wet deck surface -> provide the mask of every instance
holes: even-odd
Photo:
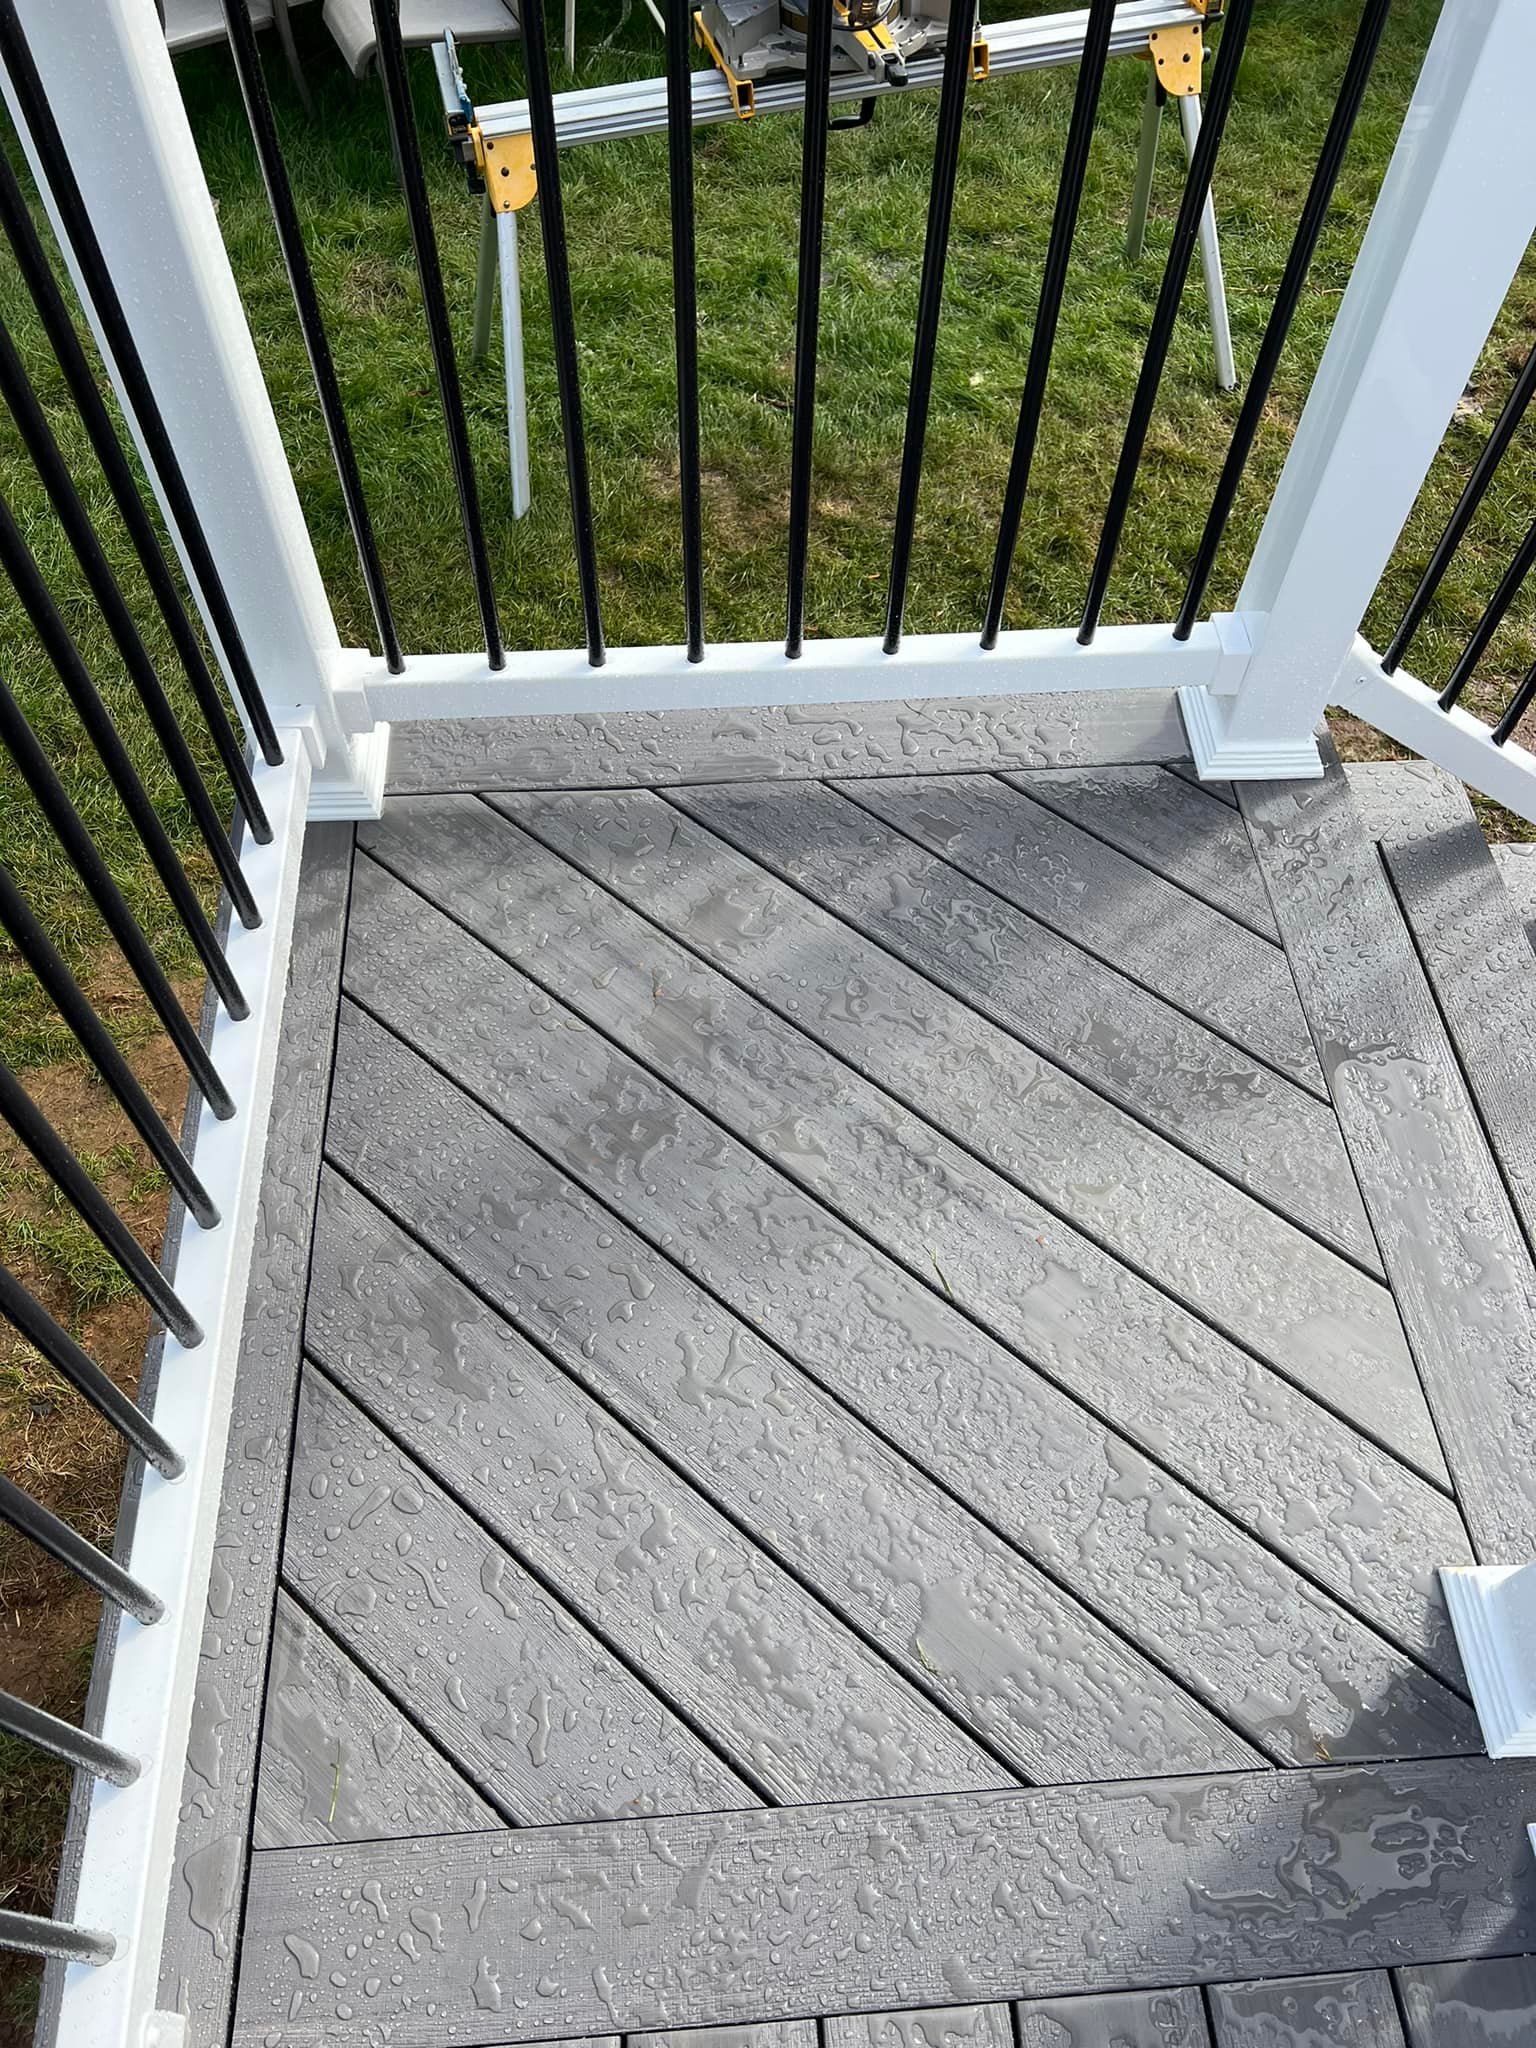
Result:
[[[238,2043],[484,2044],[737,2026],[759,2047],[881,2048],[1273,2048],[1536,2039],[1536,1869],[1524,1840],[1536,1771],[1485,1762],[1434,1574],[1529,1537],[1533,1297],[1519,1169],[1459,1089],[1480,1079],[1413,931],[1342,788],[1233,803],[1160,766],[396,797],[378,825],[313,837],[311,961],[325,1057],[299,1062],[278,1271],[252,1298],[266,1358],[290,1355],[291,1468],[281,1393],[231,1456],[225,1607],[215,1611],[165,1981],[200,2043],[224,2038],[242,1910]],[[1288,948],[1287,875],[1377,924],[1333,949]],[[1378,1012],[1416,974],[1420,1039],[1388,1046]],[[1536,968],[1508,905],[1508,1001],[1525,1003]],[[1370,1176],[1400,1132],[1406,1170]]]

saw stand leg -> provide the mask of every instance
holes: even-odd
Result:
[[[473,320],[473,360],[483,362],[488,355],[499,268],[512,508],[515,519],[524,517],[532,504],[516,212],[496,213],[488,198],[483,201]]]
[[[1209,312],[1216,380],[1221,390],[1235,389],[1238,379],[1232,345],[1213,195],[1208,192],[1200,223],[1199,252]],[[1127,260],[1135,264],[1142,256],[1159,140],[1163,94],[1154,75],[1150,77],[1143,110],[1126,245]],[[1192,159],[1201,126],[1201,107],[1198,95],[1176,95],[1182,136],[1187,159]]]

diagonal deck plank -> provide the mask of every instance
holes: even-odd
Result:
[[[237,1366],[176,1848],[176,1870],[161,1953],[160,1998],[166,2010],[186,2015],[188,2048],[214,2048],[226,2039],[258,1755],[258,1732],[277,1587],[278,1545],[297,1383],[310,1235],[331,1066],[353,848],[351,825],[311,826],[305,840],[252,1263]]]
[[[871,813],[1114,972],[1107,976],[1091,973],[1069,952],[1046,951],[1039,965],[1056,969],[1072,993],[1056,999],[1041,971],[1030,974],[1029,1007],[1046,1005],[1069,1014],[1085,1001],[1103,1009],[1100,1031],[1134,1032],[1144,1010],[1156,1017],[1159,1003],[1130,1004],[1119,975],[1326,1100],[1324,1085],[1284,953],[1249,930],[1034,800],[1021,779],[928,776],[830,785]],[[1244,1086],[1242,1064],[1231,1062],[1224,1089],[1274,1098],[1275,1113],[1306,1119],[1308,1112],[1261,1076]],[[1348,1176],[1348,1165],[1336,1130],[1322,1124],[1318,1140]],[[978,936],[967,924],[964,953]]]
[[[302,1385],[284,1567],[287,1578],[347,1648],[450,1754],[502,1817],[528,1823],[755,1804],[752,1789],[610,1654],[348,1401],[307,1370]]]
[[[1186,1988],[1144,1992],[1130,1991],[1033,2001],[1017,2006],[1018,2048],[1211,2048],[1203,1998],[1197,1988]]]
[[[1463,1761],[1395,1765],[709,1815],[275,1852],[255,1858],[235,2047],[315,2048],[372,2033],[395,2048],[464,2048],[531,2040],[564,2029],[643,2031],[962,2001],[979,2002],[1417,1963],[1457,1953],[1514,1954],[1536,1945],[1536,1880],[1523,1823],[1536,1804],[1536,1765]],[[424,1911],[442,1936],[399,1961],[395,1933]],[[503,1958],[499,1997],[476,1999],[486,1958]]]
[[[365,883],[348,964],[349,987],[386,1022],[566,1167],[625,1220],[671,1253],[858,1414],[892,1437],[890,1406],[918,1373],[950,1375],[953,1395],[972,1399],[973,1426],[995,1427],[991,1479],[974,1492],[980,1502],[1022,1488],[1054,1530],[1032,1535],[1031,1551],[1058,1572],[1068,1554],[1112,1558],[1123,1579],[1114,1620],[1141,1630],[1147,1610],[1168,1600],[1155,1544],[1104,1541],[1114,1477],[1130,1478],[1128,1445],[1105,1457],[1093,1429],[1041,1383],[1029,1427],[1010,1428],[962,1358],[988,1347],[931,1296],[639,1069],[549,1006],[546,998],[382,873]],[[1257,1764],[1262,1759],[941,1491],[924,1483],[819,1398],[802,1393],[799,1427],[814,1423],[829,1443],[810,1493],[794,1468],[775,1487],[792,1526],[831,1514],[844,1533],[843,1553],[816,1551],[816,1582],[843,1612],[860,1615],[859,1587],[874,1587],[907,1672],[1035,1781]],[[699,1445],[700,1469],[749,1497],[766,1477],[733,1443],[755,1426],[726,1405],[710,1417],[710,1441]],[[311,1318],[312,1343],[348,1308],[345,1298],[322,1288]],[[1213,1661],[1199,1645],[1202,1609],[1191,1613],[1190,1662]],[[353,1203],[339,1242],[370,1227]],[[897,1447],[925,1444],[926,1426],[895,1432]],[[1074,1475],[1067,1458],[1075,1440],[1089,1471]],[[877,1473],[882,1487],[872,1513],[867,1488]]]
[[[957,1741],[942,1715],[912,1693],[868,1647],[534,1347],[486,1314],[483,1304],[356,1192],[331,1175],[323,1185],[308,1341],[339,1383],[662,1695],[708,1732],[739,1773],[769,1798],[784,1801],[889,1795],[903,1789],[1018,1782]],[[1067,1778],[1051,1738],[1058,1734],[1071,1762],[1094,1753],[1088,1700],[1053,1684],[1044,1656],[1030,1672],[1037,1691],[979,1715],[962,1689],[941,1688],[972,1725],[1024,1723],[1029,1740],[998,1743],[1028,1771]],[[1036,1601],[1015,1619],[1052,1646],[1071,1633],[1070,1610]],[[1131,1688],[1144,1674],[1129,1663],[1121,1683]]]
[[[1098,1408],[1147,1393],[1141,1434],[1159,1456],[1201,1440],[1176,1433],[1180,1414],[1257,1415],[1288,1447],[1276,1464],[1273,1437],[1254,1439],[1253,1468],[1276,1493],[1253,1496],[1252,1525],[1337,1583],[1350,1603],[1375,1579],[1385,1615],[1400,1617],[1412,1547],[1421,1541],[1417,1611],[1442,1629],[1435,1559],[1467,1549],[1450,1507],[1400,1467],[1360,1465],[1365,1448],[1351,1438],[1331,1481],[1326,1450],[1338,1426],[1278,1385],[1258,1403],[1252,1362],[1231,1359],[1232,1402],[1218,1410],[1221,1342],[1093,1252],[1074,1269],[1055,1220],[1019,1213],[1019,1199],[946,1149],[814,1047],[674,949],[536,845],[516,840],[480,806],[438,799],[369,841],[409,878],[458,905],[477,930],[664,1075],[689,1101],[578,1031],[474,942],[361,863],[349,976],[386,1015],[643,1232],[666,1223],[665,1248],[1038,1558],[1278,1754],[1309,1761],[1315,1744],[1383,1744],[1403,1739],[1329,1706],[1337,1619],[1257,1549],[966,1322],[932,1290],[937,1277],[958,1304],[1010,1274],[1021,1290],[1020,1346]],[[1269,1635],[1277,1609],[1298,1632],[1284,1665],[1308,1682],[1259,1679],[1246,1645]],[[786,1184],[776,1167],[849,1212],[876,1239],[902,1252],[922,1286]],[[772,1164],[731,1140],[690,1105],[700,1099],[735,1134],[771,1144]],[[1308,1472],[1313,1515],[1298,1524],[1285,1507],[1296,1471]],[[1216,1495],[1243,1512],[1229,1458]],[[1395,1539],[1381,1548],[1377,1515],[1393,1500],[1413,1505],[1388,1511]],[[1190,1530],[1190,1544],[1167,1551],[1166,1518]],[[1357,1492],[1363,1470],[1374,1471],[1368,1501]],[[1122,1386],[1114,1368],[1140,1358]]]
[[[912,1471],[660,1257],[551,1169],[544,1159],[373,1024],[349,1019],[339,1058],[330,1139],[331,1156],[441,1257],[582,1377],[673,1458],[697,1457],[705,1486],[720,1457],[715,1440],[729,1430],[751,1481],[773,1504],[774,1526],[756,1530],[764,1542],[812,1543],[846,1571],[851,1533],[868,1529],[852,1556],[882,1556],[893,1526],[919,1526],[928,1514],[955,1528]],[[1212,1633],[1208,1594],[1217,1591],[1264,1588],[1246,1634],[1237,1638],[1237,1660],[1258,1712],[1273,1725],[1289,1719],[1292,1748],[1315,1720],[1342,1723],[1342,1740],[1369,1754],[1444,1753],[1476,1744],[1476,1726],[1463,1702],[1252,1546],[1228,1566],[1232,1545],[1217,1529],[1213,1578],[1182,1534],[1173,1568],[1197,1574],[1196,1610]],[[1165,1488],[1132,1491],[1119,1471],[1114,1492],[1164,1545],[1185,1522],[1164,1506]],[[1001,1460],[981,1498],[1007,1529],[1019,1520],[1012,1464]],[[1195,1635],[1182,1679],[1205,1687],[1207,1665],[1223,1661]],[[1293,1677],[1285,1644],[1290,1614],[1311,1657]],[[927,1458],[921,1427],[903,1445],[920,1465]],[[795,1482],[805,1477],[809,1498],[791,1522]],[[434,1169],[435,1154],[457,1162],[451,1176]],[[765,1429],[759,1419],[778,1410],[785,1420]],[[876,1389],[874,1413],[888,1405],[888,1390]],[[1331,1734],[1307,1739],[1334,1754]],[[899,1654],[905,1631],[897,1627],[891,1654]]]
[[[941,1697],[1032,1777],[1062,1781],[1067,1763],[1089,1760],[1091,1770],[1132,1775],[1151,1747],[1166,1768],[1187,1769],[1203,1753],[1259,1760],[999,1544],[983,1526],[654,1257],[645,1245],[614,1236],[607,1218],[559,1187],[538,1157],[510,1144],[484,1183],[518,1209],[546,1197],[549,1218],[521,1226],[523,1260],[459,1242],[430,1193],[415,1188],[408,1169],[360,1176],[428,1242],[448,1255],[621,1414],[831,1603],[916,1684]],[[894,1680],[864,1728],[889,1730],[889,1756],[870,1745],[897,1783],[1006,1784],[1011,1776],[943,1723],[899,1708],[906,1693]],[[352,1076],[367,1067],[378,1127],[403,1143],[412,1135],[395,1112],[396,1079],[419,1075],[424,1105],[459,1137],[454,1105],[428,1071],[370,1035],[350,1031],[333,1122],[335,1154],[356,1170],[364,1157]],[[588,1281],[580,1303],[539,1286],[534,1250],[581,1269],[568,1277]],[[488,1163],[501,1135],[489,1127],[477,1155]]]
[[[396,722],[391,728],[390,794],[559,787],[656,786],[687,782],[894,774],[929,770],[1025,769],[1090,761],[1153,762],[1183,758],[1188,748],[1173,691],[1124,691],[987,698],[916,698],[823,705],[567,715],[523,715]]]
[[[636,907],[852,1068],[905,1103],[1130,1267],[1159,1285],[1434,1474],[1438,1451],[1393,1306],[1386,1291],[1102,1101],[1045,1068],[1024,1047],[652,795],[498,798],[498,807]],[[1121,1292],[1106,1271],[1093,1284]]]
[[[1183,890],[1279,946],[1278,928],[1229,784],[1202,787],[1185,779],[1174,765],[1050,769],[1003,775],[1003,779],[1084,831],[1142,863]]]
[[[1404,2048],[1404,2038],[1389,1975],[1380,1969],[1319,1977],[1212,1986],[1210,2003],[1217,2048]]]
[[[363,1669],[285,1592],[279,1592],[263,1726],[253,1834],[254,1848],[306,1846],[329,1841],[472,1831],[498,1826],[501,1818],[376,1687]]]
[[[811,784],[782,789],[758,786],[675,791],[672,800],[693,818],[1020,1042],[1049,1065],[1039,1080],[1068,1092],[1078,1122],[1097,1126],[1103,1144],[1144,1145],[1148,1128],[1278,1213],[1374,1270],[1377,1257],[1335,1121],[1325,1107],[1126,978],[1107,969],[831,788]],[[1263,1237],[1266,1218],[1258,1211],[1248,1221]],[[1275,1238],[1267,1255],[1285,1256]]]
[[[792,1051],[803,1067],[815,1059],[806,1039],[821,1040],[828,1083],[807,1096],[786,1085],[774,1121],[788,1120],[783,1150],[794,1153],[794,1120],[837,1114],[855,1084],[842,1060],[878,1081],[903,1083],[898,1097],[932,1121],[912,1127],[921,1185],[942,1159],[947,1181],[969,1185],[982,1242],[996,1239],[999,1214],[1016,1220],[1006,1257],[982,1260],[948,1208],[924,1202],[926,1241],[910,1266],[951,1289],[998,1334],[1057,1375],[1073,1392],[1196,1485],[1203,1485],[1213,1441],[1222,1445],[1222,1502],[1260,1503],[1271,1524],[1310,1546],[1311,1534],[1292,1528],[1290,1479],[1275,1470],[1276,1432],[1283,1432],[1290,1475],[1344,1453],[1349,1471],[1373,1468],[1381,1453],[1193,1317],[1180,1315],[1164,1295],[984,1169],[966,1174],[933,1129],[933,1123],[1018,1168],[1017,1186],[1038,1164],[1010,1112],[1039,1118],[1041,1102],[1009,1102],[1009,1072],[974,1064],[959,1098],[953,1092],[955,1070],[965,1059],[946,1032],[964,1027],[922,983],[899,982],[894,993],[859,976],[817,910],[793,925],[794,905],[775,896],[770,936],[757,932],[746,898],[733,903],[748,935],[707,947],[743,985],[797,1029]],[[740,1007],[727,1002],[717,977],[661,933],[642,938],[653,1011],[674,961],[682,963],[685,1012],[705,1000],[691,1027],[714,1061],[728,1062]],[[554,851],[611,876],[629,863],[612,845],[622,831],[604,797],[592,809],[536,798],[527,814]],[[1367,1373],[1366,1332],[1314,1301],[1307,1331],[1319,1393],[1353,1420],[1366,1404],[1351,1371]],[[1072,1173],[1065,1118],[1053,1136],[1067,1191],[1081,1209],[1099,1210],[1134,1193],[1136,1214],[1147,1228],[1166,1225],[1141,1186],[1114,1177],[1123,1169],[1104,1159],[1108,1187],[1087,1184],[1088,1162]],[[1375,1396],[1388,1407],[1367,1412],[1366,1425],[1399,1446],[1396,1402],[1411,1416],[1423,1403],[1405,1353],[1390,1363],[1376,1357]],[[668,884],[646,856],[657,843],[643,826],[642,872],[621,885],[626,900],[652,905]],[[1132,1330],[1157,1349],[1156,1388],[1117,1367]],[[774,1029],[757,1015],[741,1044],[752,1067],[781,1056]],[[1395,1318],[1386,1294],[1335,1260],[1329,1263],[1348,1289],[1364,1289],[1363,1310]],[[1245,1276],[1244,1285],[1273,1304],[1295,1276],[1265,1268]],[[1318,1476],[1306,1483],[1307,1497],[1320,1505],[1350,1498],[1355,1487]],[[1425,1499],[1424,1510],[1446,1541],[1465,1547],[1443,1505]],[[611,943],[599,971],[618,977],[625,954]],[[1372,1489],[1393,1496],[1395,1466],[1386,1463]],[[692,860],[694,827],[679,819],[673,845],[688,838]],[[877,973],[885,955],[852,958]],[[1202,1176],[1204,1190],[1229,1191]],[[698,894],[716,900],[697,876]],[[1096,1342],[1086,1332],[1102,1318]]]
[[[1493,843],[1490,848],[1500,880],[1506,891],[1513,911],[1532,946],[1536,949],[1536,846],[1529,842]]]
[[[1536,1956],[1526,1955],[1405,1968],[1396,1973],[1411,2048],[1512,2048],[1536,2039]]]
[[[1319,783],[1246,785],[1242,800],[1339,1112],[1479,1557],[1490,1564],[1524,1560],[1536,1546],[1536,1406],[1531,1402],[1532,1361],[1536,1356],[1536,1273],[1409,937],[1336,761]]]

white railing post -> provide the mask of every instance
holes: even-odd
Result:
[[[1232,617],[1221,624],[1235,643],[1252,649],[1229,696],[1213,687],[1180,692],[1195,761],[1207,776],[1230,778],[1317,776],[1322,770],[1313,732],[1354,649],[1355,635],[1536,227],[1536,178],[1532,174],[1532,109],[1536,104],[1536,7],[1531,0],[1449,0],[1443,9],[1359,255]]]
[[[389,729],[372,721],[363,682],[367,651],[342,647],[170,61],[154,0],[19,0],[19,15],[131,329],[273,720],[307,733],[313,768],[311,817],[377,816],[381,798]],[[84,290],[79,292],[131,425],[133,418]],[[14,116],[10,83],[0,74]]]

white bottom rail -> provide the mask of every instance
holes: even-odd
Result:
[[[165,1619],[149,1628],[123,1616],[110,1675],[101,1735],[144,1763],[141,1776],[128,1788],[97,1782],[89,1808],[73,1918],[114,1934],[117,1952],[106,1965],[69,1965],[63,1980],[57,2040],[100,2048],[142,2048],[157,2001],[161,1939],[173,1872],[178,1813],[200,1650],[234,1380],[243,1322],[291,941],[310,777],[308,735],[289,729],[283,766],[256,768],[256,786],[273,826],[273,841],[263,848],[248,840],[241,861],[264,920],[253,932],[234,924],[226,947],[230,966],[250,1000],[250,1016],[239,1023],[220,1012],[209,1049],[238,1106],[236,1116],[221,1123],[204,1107],[195,1138],[195,1164],[223,1219],[209,1232],[186,1217],[172,1277],[177,1291],[206,1334],[194,1351],[165,1340],[153,1411],[155,1424],[186,1457],[186,1472],[173,1483],[150,1471],[144,1475],[127,1569],[165,1602]]]

